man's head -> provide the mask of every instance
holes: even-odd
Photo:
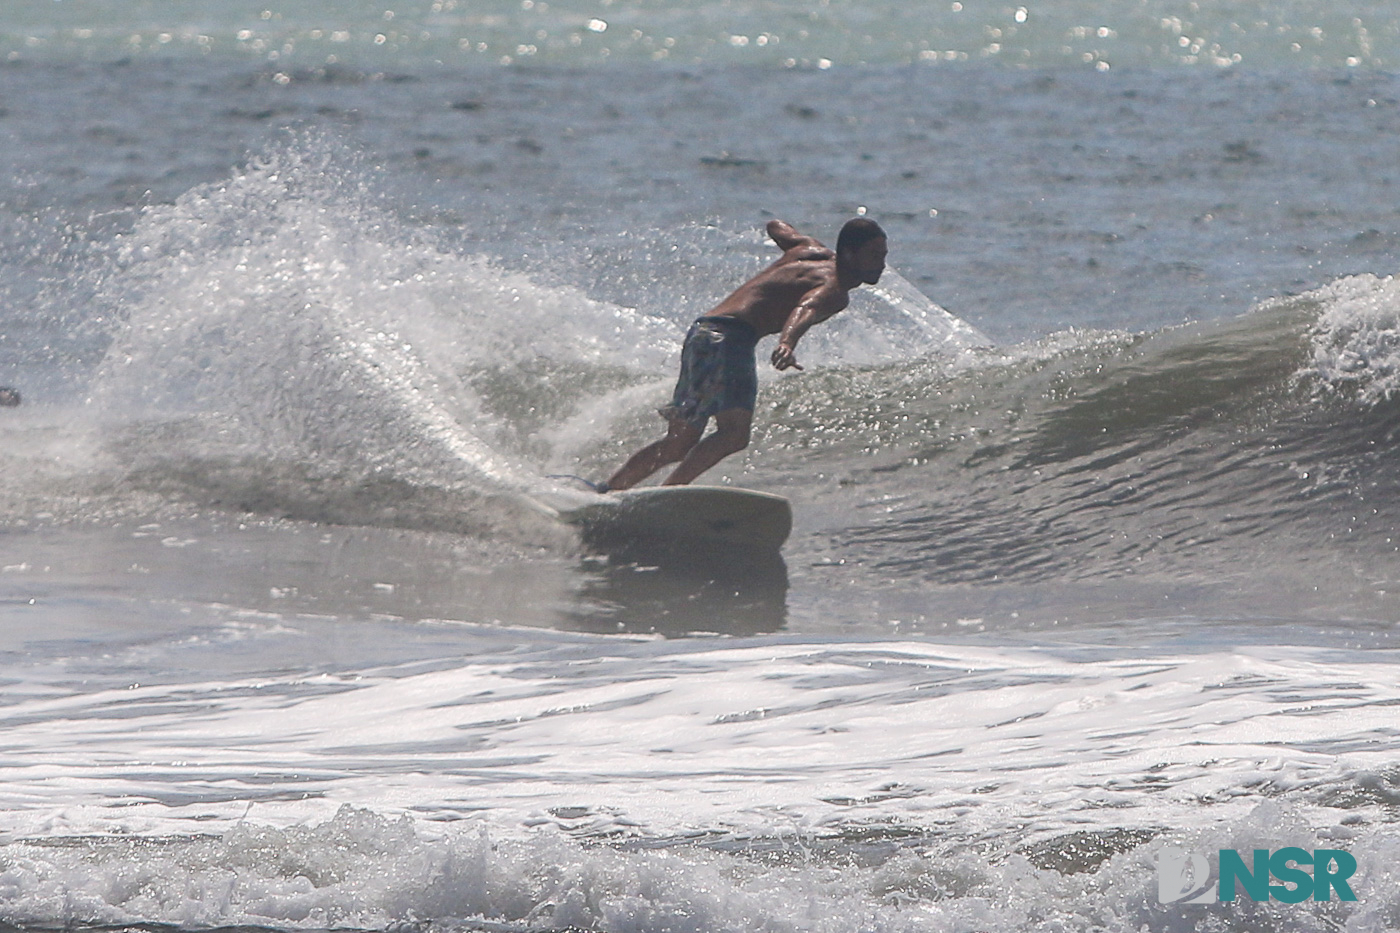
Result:
[[[877,283],[885,267],[887,244],[885,232],[875,221],[863,217],[850,220],[841,229],[837,243],[837,263],[862,283],[873,284]]]
[[[21,396],[18,390],[10,387],[0,387],[0,407],[13,407],[18,406],[21,402]]]

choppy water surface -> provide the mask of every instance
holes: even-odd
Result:
[[[788,67],[897,62],[947,63],[984,62],[1035,68],[1074,65],[1098,69],[1151,65],[1228,67],[1243,62],[1253,67],[1392,66],[1396,59],[1400,22],[1387,3],[1174,2],[1170,0],[995,3],[978,0],[940,0],[932,3],[750,2],[673,4],[648,0],[406,0],[394,2],[299,0],[232,5],[203,0],[177,0],[135,12],[119,0],[18,0],[0,35],[9,56],[232,55],[302,64],[344,60],[531,63],[663,62],[758,63]]]
[[[1378,4],[981,4],[314,3],[122,5],[69,1],[13,4],[0,24],[0,384],[20,388],[25,404],[0,413],[0,924],[55,927],[516,930],[1383,930],[1395,925],[1395,745],[1400,327],[1394,176],[1400,119],[1393,12]],[[788,495],[797,527],[777,563],[593,554],[530,502],[570,494],[551,474],[602,475],[656,434],[684,326],[774,254],[759,231],[775,215],[823,238],[861,211],[890,230],[892,271],[799,348],[805,372],[763,375],[754,445],[707,478]],[[1155,861],[1165,845],[1196,851],[1334,847],[1356,856],[1356,903],[1163,905]]]

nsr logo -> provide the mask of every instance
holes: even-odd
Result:
[[[1358,900],[1347,881],[1358,868],[1355,858],[1343,850],[1321,849],[1310,852],[1301,848],[1289,847],[1276,850],[1253,849],[1252,867],[1246,867],[1243,857],[1235,850],[1218,850],[1218,884],[1212,887],[1210,867],[1205,855],[1167,846],[1158,855],[1158,877],[1159,899],[1162,903],[1196,904],[1234,901],[1239,887],[1251,901],[1277,900],[1286,903],[1300,903],[1310,898],[1315,901],[1331,901],[1333,892],[1343,901]],[[1281,883],[1271,885],[1271,877]],[[1312,866],[1311,874],[1303,866]]]

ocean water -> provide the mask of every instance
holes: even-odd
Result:
[[[1390,4],[1298,2],[831,2],[9,0],[0,19],[0,379],[24,396],[0,421],[0,927],[31,930],[806,931],[1379,931],[1400,928],[1400,680],[1395,663],[1400,621],[1400,81],[1400,20]],[[890,272],[798,348],[805,372],[762,372],[754,444],[705,479],[784,494],[794,503],[795,531],[776,564],[593,553],[529,503],[574,494],[552,474],[604,475],[659,432],[684,326],[776,254],[761,231],[774,216],[828,241],[855,214],[877,218],[890,234]],[[1158,866],[1165,853],[1290,847],[1351,853],[1356,901],[1164,903]]]

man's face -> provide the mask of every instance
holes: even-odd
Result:
[[[867,242],[853,252],[851,266],[858,274],[861,282],[868,284],[876,284],[885,268],[885,261],[887,254],[887,240],[881,236]]]

